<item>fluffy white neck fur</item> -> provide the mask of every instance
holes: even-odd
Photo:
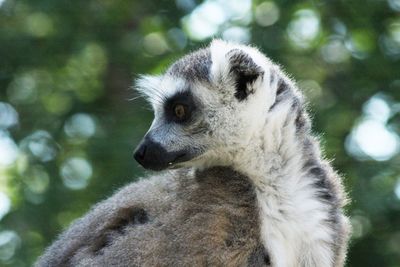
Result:
[[[308,266],[333,266],[333,253],[329,248],[328,244],[332,242],[332,236],[331,229],[323,222],[329,216],[327,206],[316,197],[316,189],[311,178],[307,176],[307,172],[303,170],[304,161],[308,159],[302,149],[306,135],[296,133],[295,116],[289,114],[291,107],[291,102],[280,104],[269,119],[262,125],[262,129],[253,134],[248,144],[234,158],[233,167],[238,171],[248,176],[255,185],[260,212],[261,226],[261,235],[264,245],[271,257],[274,267]],[[320,160],[318,153],[315,159]]]

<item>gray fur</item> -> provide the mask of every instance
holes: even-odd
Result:
[[[209,47],[199,50],[187,55],[176,62],[167,70],[167,74],[177,77],[183,78],[189,81],[196,81],[200,80],[204,82],[205,81],[209,81],[209,74],[211,63],[211,56]]]
[[[255,204],[255,195],[253,187],[246,177],[228,168],[218,167],[192,173],[186,169],[168,172],[127,186],[105,201],[98,204],[85,216],[74,223],[46,252],[37,263],[35,267],[56,266],[226,266],[227,261],[233,266],[266,266],[264,253],[259,238],[259,229],[257,208]]]

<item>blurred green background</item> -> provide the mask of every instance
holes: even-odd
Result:
[[[347,266],[400,267],[400,0],[331,1],[191,0],[162,1],[94,0],[79,1],[63,0],[0,0],[0,266],[30,266],[52,240],[76,218],[85,213],[94,203],[109,196],[120,187],[143,175],[143,170],[132,160],[132,151],[149,126],[152,119],[152,113],[142,99],[130,101],[137,96],[131,88],[134,77],[141,73],[158,73],[183,54],[205,45],[214,37],[254,44],[275,61],[280,63],[296,80],[309,99],[316,132],[321,133],[322,144],[328,157],[335,159],[333,164],[345,177],[345,183],[352,200],[348,208],[354,230]]]

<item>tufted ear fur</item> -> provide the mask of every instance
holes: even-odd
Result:
[[[254,93],[254,84],[256,80],[263,77],[264,72],[261,66],[258,65],[253,59],[250,53],[255,51],[245,51],[241,46],[228,43],[219,40],[215,40],[211,45],[212,63],[211,71],[213,80],[218,83],[223,83],[230,82],[234,84],[235,88],[234,96],[240,101],[246,99],[248,95]]]
[[[230,74],[234,77],[235,81],[235,97],[240,101],[246,99],[249,94],[253,93],[253,84],[257,79],[263,75],[263,71],[252,59],[247,53],[242,50],[238,49],[232,49],[227,55],[230,65]]]

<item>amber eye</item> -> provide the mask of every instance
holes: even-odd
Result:
[[[174,106],[174,113],[177,118],[181,120],[185,118],[186,116],[186,108],[185,106],[181,104],[178,104]]]

